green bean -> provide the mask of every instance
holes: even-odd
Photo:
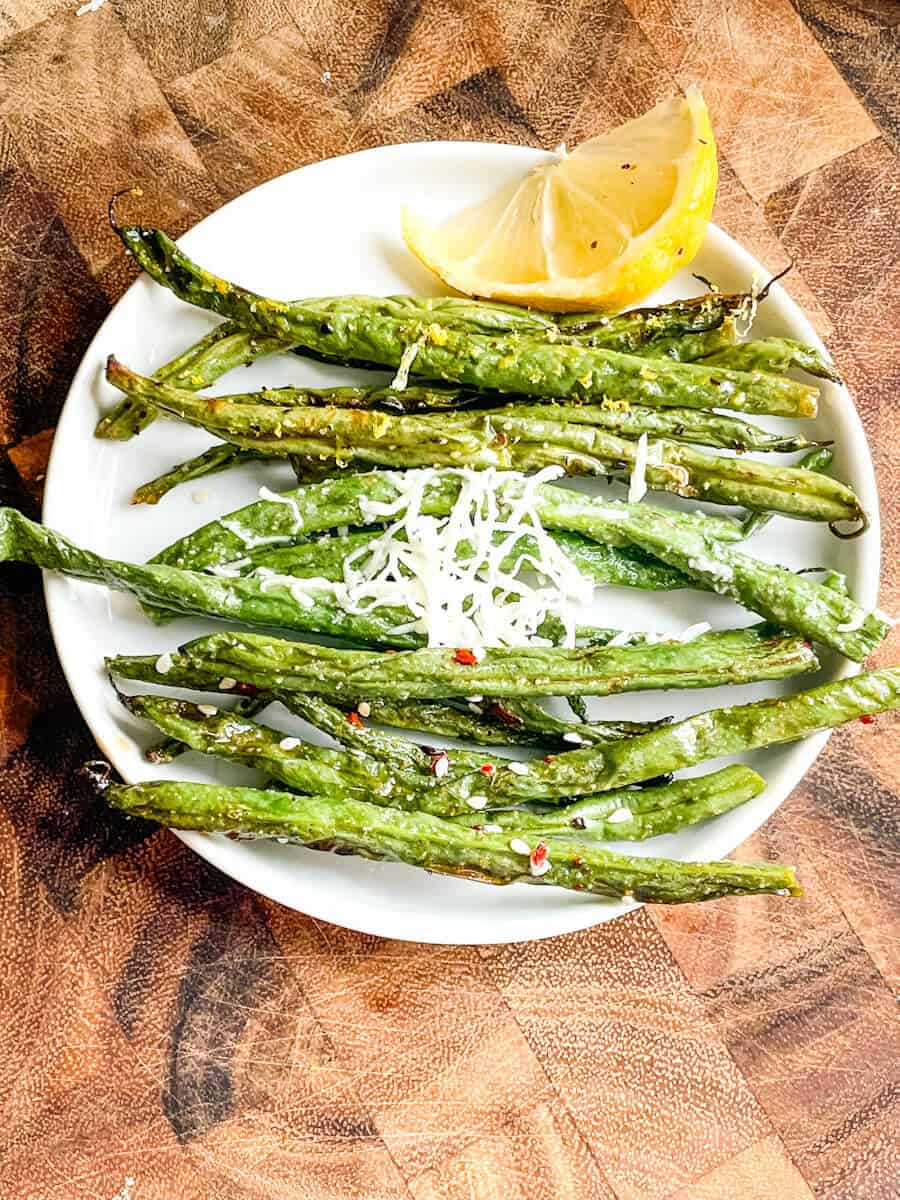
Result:
[[[789,338],[770,337],[721,348],[703,359],[706,364],[744,371],[760,370],[780,374],[792,368],[800,369],[811,375],[839,383],[841,379],[834,366],[818,349]]]
[[[364,358],[398,370],[414,365],[419,378],[441,379],[479,389],[522,393],[551,400],[568,395],[583,400],[602,397],[659,406],[721,408],[796,416],[815,416],[818,389],[762,372],[744,372],[660,359],[651,361],[616,351],[504,333],[490,336],[452,328],[437,321],[382,315],[369,308],[334,310],[324,322],[319,311],[302,303],[271,300],[240,288],[195,265],[162,231],[126,225],[117,231],[144,270],[184,300],[216,312],[264,335],[291,342],[334,357]]]
[[[132,497],[132,504],[156,504],[175,487],[250,462],[264,460],[267,456],[251,448],[243,449],[228,443],[223,443],[214,446],[200,455],[181,463],[137,488]]]
[[[568,313],[559,315],[555,321],[562,335],[577,335],[586,340],[597,339],[596,345],[610,344],[601,340],[612,333],[619,339],[630,333],[634,340],[629,342],[616,341],[615,348],[633,352],[639,345],[664,337],[672,337],[719,328],[724,322],[732,320],[743,312],[750,298],[748,294],[727,294],[711,290],[702,296],[674,301],[662,306],[632,309],[616,316],[600,313]]]
[[[238,714],[156,695],[120,697],[131,713],[153,723],[159,730],[192,749],[260,769],[299,792],[338,798],[346,796],[447,816],[473,810],[465,800],[442,788],[440,778],[415,766],[394,761],[389,765],[362,751],[349,752],[332,750],[290,737]]]
[[[765,789],[765,781],[749,767],[736,764],[711,774],[638,789],[623,789],[602,793],[568,805],[529,811],[520,809],[490,812],[489,816],[470,813],[453,818],[455,822],[477,829],[489,824],[490,831],[506,830],[534,838],[557,837],[595,838],[606,841],[636,841],[671,833],[729,811],[749,801]]]
[[[832,463],[834,455],[830,446],[824,445],[812,449],[799,460],[798,466],[807,470],[823,474],[827,473]],[[769,511],[751,510],[744,522],[744,534],[745,540],[753,536],[768,525],[772,517],[773,513]]]
[[[652,408],[636,405],[619,406],[611,405],[551,403],[540,405],[529,404],[524,400],[488,411],[493,421],[501,418],[553,421],[574,425],[586,425],[604,429],[623,438],[634,439],[645,433],[651,438],[743,451],[792,452],[816,445],[802,435],[774,433],[739,418],[700,409]]]
[[[900,707],[900,668],[890,668],[839,680],[791,695],[703,712],[633,738],[595,748],[584,748],[527,764],[527,772],[521,775],[507,771],[497,772],[491,791],[492,801],[497,807],[534,800],[547,801],[619,788],[724,756],[793,741],[853,720]]]
[[[714,632],[701,635],[688,644],[673,641],[622,647],[586,647],[573,650],[543,647],[484,651],[481,658],[466,649],[427,648],[387,655],[374,651],[345,650],[284,640],[251,633],[222,632],[196,639],[162,660],[161,674],[167,674],[173,664],[219,671],[223,678],[238,680],[262,690],[321,692],[340,697],[376,696],[400,700],[458,698],[481,694],[494,698],[545,695],[597,695],[670,687],[704,687],[786,677],[818,668],[811,646],[801,639],[770,632],[763,628]],[[112,670],[126,675],[123,659],[110,660]]]
[[[425,813],[409,813],[348,798],[337,800],[266,790],[186,783],[156,782],[109,786],[105,797],[114,808],[177,828],[285,838],[306,845],[348,851],[369,858],[399,861],[437,872],[495,883],[526,882],[556,885],[613,897],[631,897],[639,901],[677,903],[759,893],[795,895],[800,891],[792,868],[771,864],[685,863],[662,859],[620,856],[589,843],[547,840],[541,853],[520,854],[507,836],[469,830]]]
[[[146,749],[144,756],[148,761],[160,765],[174,761],[189,748],[176,737],[168,737]],[[231,710],[236,718],[253,718],[273,703],[274,697],[261,693],[253,696],[242,696],[235,707]],[[209,686],[200,690],[215,690],[218,682],[214,680]],[[120,699],[124,699],[121,693],[118,692]]]
[[[569,722],[553,716],[534,701],[485,699],[461,709],[452,702],[406,702],[361,696],[350,699],[327,691],[316,694],[274,690],[261,692],[254,688],[235,710],[243,717],[253,716],[276,701],[293,713],[346,746],[359,747],[378,758],[391,762],[431,762],[430,754],[423,761],[420,750],[404,738],[374,730],[369,722],[461,739],[488,746],[520,745],[569,749],[573,738],[580,744],[594,744],[634,736],[665,723],[669,718],[657,721],[631,721]],[[220,674],[172,661],[165,678],[169,686],[218,693]],[[121,663],[130,679],[157,684],[160,680],[156,657],[110,660],[110,664]],[[153,762],[172,761],[181,751],[172,740],[150,750],[146,755]],[[489,760],[480,755],[477,759],[463,759],[463,764],[474,770]]]
[[[224,322],[155,372],[154,379],[187,389],[199,390],[214,382],[231,369],[248,364],[281,348],[284,344],[277,339],[265,338],[232,322]],[[100,419],[95,429],[95,436],[108,439],[127,440],[147,427],[156,417],[157,411],[138,398],[126,398]]]
[[[631,505],[618,530],[636,545],[716,592],[729,597],[769,621],[826,645],[859,662],[875,649],[887,633],[888,625],[877,612],[866,613],[850,598],[787,569],[757,560],[719,541],[715,541],[676,524],[663,512],[652,513],[648,505]],[[556,505],[552,519],[542,511],[543,523],[587,533],[592,522],[583,519],[580,507],[569,522],[561,505]]]
[[[541,465],[556,465],[576,473],[628,474],[636,460],[637,444],[596,428],[537,419],[478,412],[452,418],[430,414],[393,416],[386,413],[328,408],[312,408],[236,403],[224,396],[209,399],[142,377],[110,357],[106,378],[115,386],[189,422],[229,440],[244,449],[278,457],[303,452],[340,464],[352,461],[384,467],[408,466],[527,467],[535,451],[522,443],[539,443]],[[674,442],[658,440],[645,471],[647,486],[684,496],[826,522],[855,521],[861,517],[860,503],[847,486],[816,473],[751,460],[713,456]]]
[[[162,612],[166,619],[173,614],[198,614],[251,624],[325,634],[355,642],[411,647],[422,644],[422,635],[408,629],[412,616],[409,609],[385,606],[365,612],[348,611],[335,602],[335,593],[313,579],[308,587],[302,587],[302,577],[293,582],[290,577],[243,577],[184,570],[159,563],[137,564],[104,557],[78,547],[60,535],[27,519],[14,509],[0,508],[0,561],[18,561],[134,594],[151,613]],[[582,561],[589,565],[591,554],[585,554]]]
[[[231,578],[184,570],[157,563],[137,564],[106,558],[78,547],[52,531],[29,520],[15,510],[0,507],[0,561],[19,561],[133,594],[152,612],[199,614],[252,624],[325,634],[357,643],[409,647],[421,644],[422,638],[414,633],[398,631],[410,618],[409,610],[385,607],[366,613],[350,613],[334,603],[334,592],[311,586],[298,595],[295,584],[255,578]]]

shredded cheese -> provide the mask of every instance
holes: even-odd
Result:
[[[408,385],[409,373],[420,348],[420,341],[415,341],[406,347],[403,352],[395,376],[390,385],[393,390],[404,390]]]
[[[648,458],[648,441],[646,433],[641,433],[636,446],[635,455],[630,478],[628,494],[628,503],[639,503],[647,491],[646,476],[646,469]]]
[[[859,630],[864,624],[869,614],[866,610],[860,609],[849,621],[837,625],[835,629],[839,632],[853,632]]]
[[[711,631],[712,626],[707,622],[699,622],[688,627],[678,636],[677,640],[683,643],[688,643],[705,634]]]
[[[630,644],[634,636],[631,631],[624,630],[617,633],[604,644],[606,649],[623,647]]]
[[[749,333],[758,311],[761,280],[758,270],[752,272],[750,293],[744,298],[735,316],[734,321],[735,331],[740,338],[746,337]]]
[[[291,533],[271,535],[257,535],[250,532],[246,529],[236,520],[228,518],[220,518],[219,524],[240,539],[246,548],[251,549],[263,546],[291,542]]]
[[[519,477],[514,489],[503,486],[511,477],[508,472],[458,470],[459,495],[447,517],[437,518],[422,512],[426,489],[436,474],[429,468],[396,475],[397,498],[389,503],[363,500],[360,505],[363,521],[390,521],[381,535],[345,556],[342,580],[302,579],[259,568],[253,573],[265,590],[285,589],[302,608],[311,607],[317,594],[328,593],[343,610],[361,615],[382,608],[406,608],[413,618],[393,631],[422,633],[429,645],[465,647],[480,661],[485,647],[547,644],[536,635],[544,619],[554,615],[564,627],[563,645],[575,646],[578,612],[592,601],[594,584],[584,577],[543,528],[535,512],[537,487],[562,473],[553,466],[529,478]],[[519,541],[527,534],[534,546],[516,552]]]

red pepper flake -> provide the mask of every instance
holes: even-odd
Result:
[[[347,715],[348,723],[355,727],[359,728],[363,727],[363,722],[358,712],[354,711],[350,711]]]
[[[448,774],[449,768],[449,757],[445,751],[440,750],[433,753],[431,758],[430,769],[432,774],[439,778],[443,778]]]
[[[489,714],[504,723],[511,726],[518,727],[523,724],[523,720],[499,703],[495,703],[490,706]]]
[[[547,858],[548,852],[548,848],[545,843],[539,842],[532,851],[531,858],[532,865],[537,866]]]
[[[549,764],[555,761],[556,755],[547,755],[542,759],[545,763]]]
[[[572,857],[571,863],[573,867],[579,867],[583,865],[583,860],[581,856],[576,855]]]
[[[578,892],[583,892],[585,889],[584,885],[579,883],[575,883],[572,889]]]
[[[869,714],[864,714],[858,718],[861,723],[867,725],[874,724],[876,720],[875,715]]]
[[[254,697],[258,695],[260,690],[257,686],[246,683],[238,682],[236,685],[235,691],[243,696]]]
[[[488,762],[481,765],[479,769],[482,774],[490,776],[495,772],[495,766],[491,763]]]
[[[460,648],[455,651],[454,660],[458,663],[464,665],[475,665],[478,661],[475,655],[471,649],[464,648]]]

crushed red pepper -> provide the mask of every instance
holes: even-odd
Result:
[[[502,722],[506,724],[518,727],[524,724],[523,719],[511,712],[501,704],[495,702],[490,706],[489,713]]]
[[[449,758],[446,752],[442,750],[431,750],[431,761],[429,765],[432,774],[439,777],[446,775],[449,769]]]
[[[462,665],[475,665],[478,661],[471,649],[464,648],[460,648],[455,651],[454,661]]]

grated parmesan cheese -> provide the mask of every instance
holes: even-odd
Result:
[[[646,475],[646,470],[648,455],[648,441],[646,433],[641,433],[636,446],[635,455],[630,478],[628,494],[628,503],[638,503],[647,492]]]
[[[302,519],[296,499],[289,495],[283,495],[273,491],[265,486],[260,486],[258,493],[260,498],[270,502],[283,504],[292,510],[295,520],[295,527],[294,532],[298,532],[302,526]]]
[[[864,609],[860,609],[849,621],[837,625],[835,629],[839,632],[853,632],[859,630],[864,624],[869,614]]]
[[[420,348],[421,343],[417,340],[406,347],[401,356],[397,371],[390,385],[393,390],[404,390],[408,385],[410,371]]]
[[[218,564],[212,564],[205,569],[211,574],[222,577],[239,577],[243,568],[251,564],[252,561],[248,556],[234,561]]]
[[[251,549],[266,545],[291,542],[293,535],[289,533],[270,535],[256,535],[246,530],[237,520],[226,518],[220,518],[219,523],[223,528],[232,533],[242,541],[245,547]]]
[[[705,634],[711,631],[712,626],[707,622],[698,622],[686,628],[676,639],[683,643],[688,643]]]
[[[510,472],[455,470],[460,483],[458,497],[447,517],[438,518],[424,513],[426,490],[436,476],[433,469],[413,470],[393,477],[399,495],[388,503],[363,499],[359,508],[364,522],[389,520],[381,535],[345,556],[342,580],[302,579],[258,567],[254,574],[264,589],[284,588],[302,608],[315,604],[315,594],[327,593],[345,611],[361,615],[386,607],[409,609],[412,619],[393,631],[424,634],[429,646],[467,647],[480,663],[487,647],[548,644],[537,636],[541,623],[551,615],[562,623],[564,646],[575,647],[579,610],[591,602],[594,588],[544,529],[535,512],[536,488],[563,473],[553,466],[529,478],[519,477],[514,490],[509,487]],[[534,553],[522,551],[511,563],[505,564],[525,534],[536,544]]]
[[[761,281],[759,271],[755,269],[752,274],[749,294],[743,300],[734,318],[734,328],[739,338],[744,338],[748,335],[753,324],[758,310],[761,287]]]

